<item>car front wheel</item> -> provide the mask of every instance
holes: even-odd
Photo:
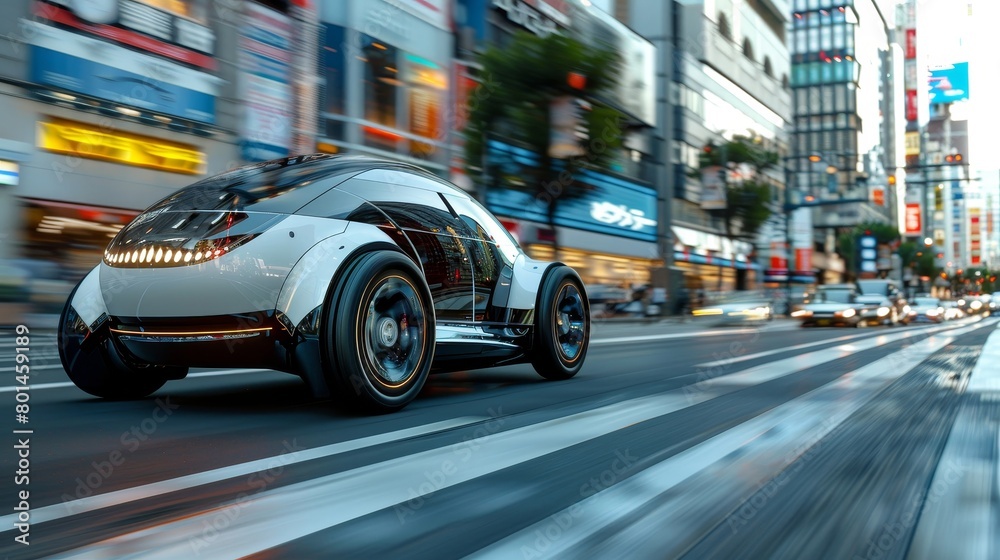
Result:
[[[361,256],[341,278],[326,307],[324,338],[324,366],[335,400],[348,408],[364,412],[389,412],[402,408],[416,397],[424,385],[432,364],[435,345],[434,315],[428,290],[419,271],[407,257],[393,251],[376,251]]]
[[[538,374],[550,380],[568,379],[574,376],[582,366],[588,349],[590,333],[590,310],[582,283],[577,274],[568,266],[558,266],[548,271],[541,285],[536,306],[535,327],[531,363]]]
[[[168,379],[181,379],[187,374],[187,368],[129,364],[110,337],[85,343],[88,332],[86,325],[71,305],[77,289],[73,289],[59,319],[58,346],[61,362],[71,381],[80,389],[94,396],[114,400],[138,399],[148,396],[164,385]]]

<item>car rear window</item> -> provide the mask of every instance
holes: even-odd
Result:
[[[336,170],[325,160],[309,160],[303,157],[264,163],[243,167],[205,179],[178,191],[151,206],[146,212],[161,210],[167,212],[199,210],[247,211],[292,214],[349,176]]]

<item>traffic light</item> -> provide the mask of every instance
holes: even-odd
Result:
[[[963,162],[963,154],[950,154],[945,157],[945,162],[951,164],[957,164]]]

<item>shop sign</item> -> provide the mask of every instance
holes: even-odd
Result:
[[[134,0],[50,0],[51,4],[39,4],[37,10],[42,17],[79,29],[83,31],[164,56],[203,66],[202,58],[197,57],[192,58],[182,53],[174,52],[159,41],[208,55],[214,54],[215,36],[210,27],[177,13]],[[150,42],[147,36],[158,40]]]
[[[19,181],[19,164],[15,162],[6,160],[0,160],[0,185],[17,186]]]
[[[60,119],[38,122],[38,147],[48,151],[142,167],[187,174],[202,174],[205,168],[205,154],[192,145],[182,144],[147,136],[130,134],[90,124]]]
[[[606,201],[600,202],[592,202],[590,215],[595,220],[602,223],[615,225],[635,231],[641,230],[646,227],[656,227],[656,220],[645,217],[645,213],[641,210],[626,207],[625,205],[617,204]]]
[[[905,217],[904,221],[905,225],[905,234],[908,236],[915,236],[920,235],[922,231],[921,216],[921,208],[920,203],[907,203],[905,210]]]
[[[25,22],[33,29],[31,50],[30,79],[34,83],[71,91],[131,107],[135,107],[199,122],[215,123],[215,99],[221,80],[209,74],[137,52],[106,42],[34,22]],[[113,66],[108,66],[107,61],[113,61]]]
[[[492,0],[492,6],[504,12],[508,20],[515,24],[525,28],[532,33],[539,36],[544,37],[558,32],[556,24],[554,21],[544,16],[522,0]]]

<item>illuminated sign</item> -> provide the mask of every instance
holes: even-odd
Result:
[[[544,16],[526,3],[520,0],[492,0],[492,6],[503,11],[509,21],[525,28],[532,33],[539,36],[544,37],[557,32],[556,23],[550,19]]]
[[[187,174],[204,174],[205,154],[194,146],[172,142],[151,137],[126,133],[93,125],[60,119],[38,122],[38,146],[48,151],[142,167]]]
[[[17,186],[19,179],[19,164],[15,162],[4,160],[0,160],[0,185],[6,185]]]
[[[920,142],[920,133],[915,131],[909,131],[905,133],[905,156],[915,156],[920,154],[921,143]]]
[[[592,202],[590,215],[594,219],[601,223],[617,225],[621,227],[626,227],[632,230],[640,230],[648,226],[652,227],[656,225],[656,220],[645,217],[645,213],[641,210],[629,208],[624,205],[617,205],[607,201],[600,202]]]
[[[907,203],[905,210],[905,234],[909,236],[919,236],[922,230],[921,215],[921,207],[919,203]]]

